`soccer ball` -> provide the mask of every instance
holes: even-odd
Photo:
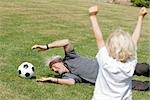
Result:
[[[24,62],[19,66],[17,71],[18,71],[20,77],[25,78],[29,78],[33,77],[35,69],[34,71],[34,66],[30,63],[28,62]]]

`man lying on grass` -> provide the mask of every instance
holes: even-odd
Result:
[[[43,77],[39,79],[37,79],[37,82],[51,82],[59,84],[63,84],[72,85],[76,83],[88,82],[89,83],[95,84],[98,72],[99,67],[97,62],[96,58],[91,59],[84,57],[82,57],[76,53],[73,47],[67,38],[63,40],[58,40],[46,45],[35,45],[31,48],[34,49],[39,49],[40,51],[44,51],[53,48],[57,48],[62,47],[64,48],[65,56],[64,58],[57,56],[51,57],[51,59],[49,59],[49,68],[53,71],[59,74],[60,74],[61,78],[45,77]],[[139,76],[139,75],[143,75],[148,77],[149,75],[150,69],[149,71],[150,67],[148,64],[141,63],[136,65],[135,71],[134,73]],[[141,82],[133,80],[132,82],[133,84],[133,89],[140,90],[148,90],[149,88],[149,83],[147,82]]]
[[[56,56],[52,57],[49,61],[49,68],[53,71],[59,74],[60,74],[61,78],[45,77],[43,77],[39,79],[37,79],[37,82],[51,82],[59,84],[63,84],[72,85],[76,83],[81,83],[85,82],[88,83],[95,84],[98,73],[99,66],[97,61],[96,58],[91,59],[84,57],[82,57],[76,53],[72,45],[68,39],[63,39],[65,40],[58,40],[48,44],[44,45],[35,45],[31,48],[33,49],[37,49],[40,51],[44,51],[49,49],[62,47],[64,48],[65,56],[64,58],[59,57],[61,56]],[[150,67],[149,64],[140,63],[142,64],[137,64],[135,70],[134,74],[139,75],[137,76],[143,75],[149,77],[150,69],[149,71]],[[138,90],[142,90],[144,91],[149,90],[149,82],[143,82],[134,80],[132,81],[133,87],[131,88]],[[142,25],[142,21],[140,22],[141,24],[139,25]],[[136,29],[136,27],[134,31],[138,30]]]

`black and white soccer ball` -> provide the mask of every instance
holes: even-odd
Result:
[[[18,68],[18,72],[20,77],[25,78],[32,78],[34,74],[35,70],[33,65],[31,63],[27,62],[23,62]]]

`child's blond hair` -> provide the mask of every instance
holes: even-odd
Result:
[[[122,31],[124,30],[118,29],[117,30],[110,34],[110,35],[107,40],[106,47],[109,53],[109,57],[110,56],[115,59],[121,62],[125,62],[129,59],[134,59],[136,54],[136,48],[133,42],[129,33],[127,32]]]

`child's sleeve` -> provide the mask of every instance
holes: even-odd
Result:
[[[109,59],[109,55],[105,46],[101,48],[98,52],[96,56],[97,60],[100,65],[104,64],[106,60],[107,61]]]

